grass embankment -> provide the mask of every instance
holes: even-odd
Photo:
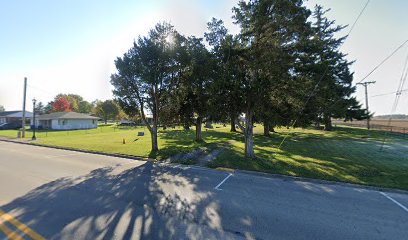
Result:
[[[384,137],[384,132],[371,131],[369,136],[367,130],[354,128],[340,127],[331,133],[318,130],[304,129],[291,130],[283,146],[279,150],[277,147],[288,130],[284,129],[277,129],[278,133],[274,133],[270,138],[261,135],[262,127],[258,125],[255,129],[255,151],[258,158],[254,160],[245,159],[243,153],[243,136],[239,133],[230,133],[228,127],[217,128],[203,132],[204,143],[194,143],[194,129],[186,132],[180,128],[164,130],[159,132],[159,153],[151,156],[150,149],[150,135],[147,129],[140,128],[124,129],[106,126],[91,130],[87,130],[52,132],[39,132],[37,136],[39,140],[38,144],[76,148],[80,149],[163,159],[180,152],[188,152],[200,147],[206,146],[210,148],[230,144],[227,148],[216,160],[211,163],[210,167],[219,167],[234,168],[305,177],[403,189],[408,189],[408,139],[398,135],[389,134],[384,148],[380,152],[381,142]],[[16,131],[0,131],[0,136],[17,137]],[[138,131],[144,131],[145,136],[140,137],[136,136]],[[27,138],[31,138],[31,132],[28,132]],[[122,143],[124,137],[127,144]]]

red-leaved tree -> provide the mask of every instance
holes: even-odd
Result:
[[[52,108],[51,112],[70,112],[71,110],[70,105],[67,99],[63,97],[60,97],[57,101],[53,102],[52,103]]]

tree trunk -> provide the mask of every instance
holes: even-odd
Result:
[[[157,129],[156,127],[152,127],[151,135],[152,145],[152,152],[157,152],[158,150],[158,144]]]
[[[151,133],[152,139],[152,152],[156,153],[157,151],[158,153],[158,138],[157,134],[158,126],[158,112],[159,108],[158,105],[157,88],[155,85],[154,92],[153,90],[154,94],[153,101],[154,99],[152,112],[153,116],[153,125]]]
[[[332,124],[331,117],[326,115],[324,117],[324,130],[327,131],[331,131],[332,129]]]
[[[196,124],[196,140],[197,142],[201,142],[202,140],[202,119],[201,117],[197,117]]]
[[[253,137],[253,114],[252,109],[248,109],[246,113],[245,126],[246,124],[245,129],[244,135],[245,137],[245,156],[252,159],[255,158],[254,148]]]
[[[184,130],[189,130],[190,128],[188,119],[185,119],[183,125]]]
[[[268,123],[264,122],[264,136],[265,136],[269,137],[270,135],[270,125]]]
[[[235,120],[234,116],[233,118],[231,114],[231,121],[230,119],[231,127],[230,132],[237,132],[236,127]]]

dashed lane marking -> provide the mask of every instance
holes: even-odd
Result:
[[[223,190],[219,188],[227,179],[233,175],[233,174],[230,173],[227,177],[222,180],[214,189],[217,190]]]

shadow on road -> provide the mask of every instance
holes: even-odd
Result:
[[[223,231],[223,220],[217,213],[218,204],[213,196],[211,176],[198,176],[192,172],[169,166],[165,167],[149,163],[123,171],[113,168],[102,168],[94,170],[87,175],[75,178],[62,178],[43,185],[6,205],[0,207],[12,214],[48,239],[182,239],[188,238],[201,239],[224,239],[241,237],[236,234]],[[242,218],[248,219],[247,215]]]

